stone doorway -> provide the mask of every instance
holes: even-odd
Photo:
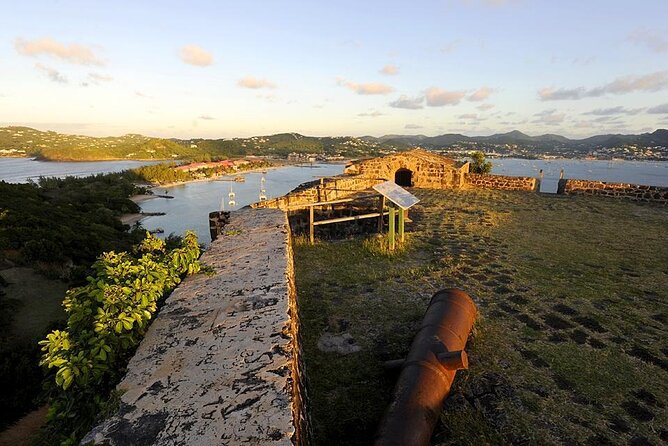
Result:
[[[397,185],[404,187],[412,187],[412,171],[404,168],[400,168],[395,172],[395,176],[394,181]]]

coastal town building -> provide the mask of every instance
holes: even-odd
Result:
[[[228,160],[222,160],[224,161],[210,162],[203,162],[191,163],[179,166],[173,170],[190,172],[204,169],[217,168],[232,168],[236,166],[243,165],[236,162]],[[246,160],[243,164],[249,164]]]

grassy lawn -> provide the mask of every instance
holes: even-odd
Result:
[[[469,342],[470,371],[460,372],[432,441],[441,445],[492,444],[663,444],[668,441],[668,256],[668,208],[600,198],[547,196],[520,192],[415,190],[422,200],[411,213],[408,243],[403,251],[388,257],[375,238],[308,244],[298,237],[295,241],[296,276],[313,422],[316,444],[370,444],[389,399],[396,377],[382,369],[383,361],[405,356],[431,295],[440,288],[457,287],[467,291],[478,304],[480,315]],[[319,350],[318,342],[323,334],[347,336],[361,350],[347,354]]]

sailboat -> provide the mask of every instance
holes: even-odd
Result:
[[[260,201],[264,201],[268,199],[267,198],[265,186],[266,179],[265,179],[264,175],[261,177],[259,199]]]
[[[231,211],[236,205],[235,197],[236,195],[234,192],[232,186],[232,182],[230,185],[230,191],[228,195],[229,199],[228,203],[229,205]]]

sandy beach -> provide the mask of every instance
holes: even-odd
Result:
[[[131,214],[124,214],[119,217],[120,221],[124,224],[132,226],[146,217],[144,214],[140,213],[133,213]]]
[[[130,200],[137,204],[139,204],[143,202],[151,199],[158,198],[157,195],[147,194],[141,194],[139,195],[135,195],[130,197]]]

